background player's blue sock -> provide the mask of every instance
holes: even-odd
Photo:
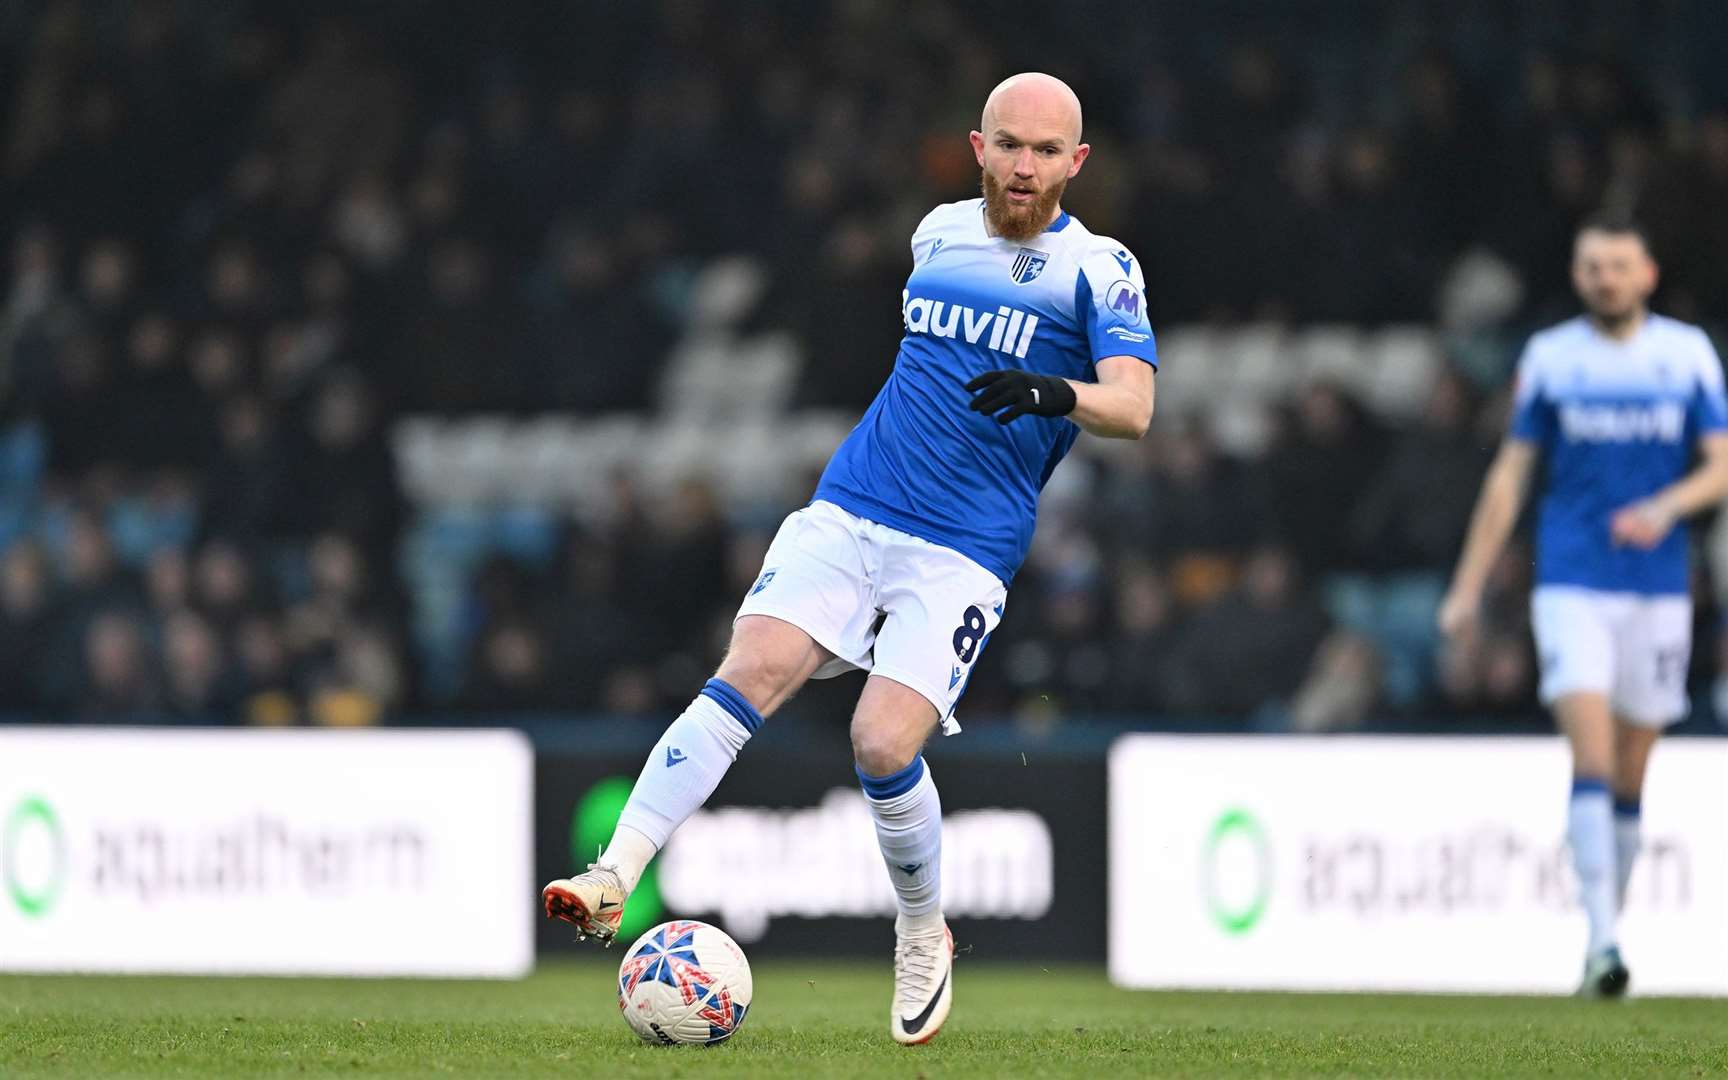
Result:
[[[1580,886],[1580,902],[1588,919],[1589,936],[1587,954],[1593,956],[1616,942],[1615,931],[1616,913],[1615,844],[1610,793],[1605,779],[1577,776],[1573,782],[1568,815],[1568,838]]]
[[[896,895],[902,925],[910,929],[940,926],[941,807],[939,795],[921,754],[902,770],[882,777],[869,776],[861,768],[856,770],[873,817],[880,846]]]
[[[1641,801],[1637,798],[1616,797],[1613,801],[1613,811],[1617,880],[1617,911],[1624,911],[1628,886],[1634,864],[1641,848]]]
[[[633,888],[650,858],[691,814],[704,804],[752,734],[760,727],[763,718],[731,684],[717,678],[710,679],[688,708],[667,729],[648,756],[619,820],[619,830],[600,861],[617,866],[627,888]],[[623,833],[628,828],[650,841],[651,850]]]

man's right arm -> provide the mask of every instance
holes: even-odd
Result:
[[[1440,631],[1449,636],[1461,633],[1475,620],[1488,577],[1518,519],[1538,451],[1536,444],[1517,437],[1509,437],[1503,443],[1487,474],[1472,517],[1463,551],[1448,592],[1439,610],[1438,619]]]

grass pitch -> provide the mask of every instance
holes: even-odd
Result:
[[[1097,969],[1014,967],[960,960],[955,1013],[935,1043],[911,1050],[893,1045],[886,1032],[889,974],[883,964],[765,962],[757,966],[755,1005],[742,1031],[715,1048],[659,1048],[640,1044],[617,1015],[609,959],[551,964],[520,983],[365,980],[0,976],[0,1077],[494,1076],[509,1077],[848,1077],[1349,1076],[1716,1076],[1728,1073],[1728,1002],[1655,998],[1614,1004],[1560,999],[1122,992],[1111,988]]]

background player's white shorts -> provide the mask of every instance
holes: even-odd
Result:
[[[737,616],[769,615],[797,625],[836,657],[814,674],[825,679],[855,668],[873,672],[919,692],[936,707],[945,735],[960,730],[952,714],[988,637],[1000,622],[1006,599],[1006,585],[976,562],[954,550],[856,516],[831,503],[819,501],[788,516],[769,547],[759,577],[744,600]]]
[[[1692,625],[1692,604],[1689,596],[1608,592],[1568,586],[1540,586],[1532,595],[1532,624],[1542,671],[1540,697],[1546,705],[1569,693],[1590,691],[1607,694],[1614,713],[1639,726],[1663,727],[1685,717],[1690,709],[1686,688]]]

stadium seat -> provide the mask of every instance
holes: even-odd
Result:
[[[107,521],[108,531],[113,540],[117,556],[128,565],[140,566],[159,548],[189,545],[197,530],[198,521],[194,505],[190,502],[163,502],[135,496],[119,498],[110,509]]]
[[[696,336],[686,337],[671,353],[662,379],[660,397],[662,414],[684,416],[696,419],[713,414],[717,409],[724,410],[731,396],[731,382],[728,366],[732,353],[731,339],[722,333],[709,332]]]
[[[521,562],[542,567],[549,565],[556,552],[561,531],[557,516],[544,506],[522,504],[498,509],[490,515],[489,548]]]
[[[732,256],[713,260],[704,265],[691,283],[686,311],[687,325],[699,331],[734,325],[746,317],[760,300],[768,285],[768,276],[759,260],[746,256]]]
[[[732,408],[736,415],[776,416],[783,410],[790,396],[802,362],[797,338],[789,333],[777,332],[754,336],[737,344],[731,352],[728,369]]]
[[[390,441],[397,467],[397,473],[405,495],[416,501],[434,501],[437,496],[446,453],[449,443],[443,436],[443,424],[434,417],[410,417],[397,422],[391,430]]]
[[[1395,326],[1385,328],[1370,336],[1366,344],[1371,361],[1371,379],[1368,389],[1368,402],[1374,410],[1392,419],[1409,419],[1420,413],[1443,363],[1439,341],[1431,330],[1418,326]]]
[[[1266,403],[1236,397],[1217,402],[1207,413],[1210,431],[1219,449],[1228,456],[1256,458],[1268,449],[1275,432],[1272,415]]]
[[[0,431],[0,502],[27,502],[35,497],[46,462],[46,438],[41,426],[35,423],[20,423]]]
[[[31,503],[23,501],[3,500],[0,504],[0,552],[4,552],[14,544],[30,535],[34,519]]]
[[[1286,330],[1275,324],[1261,323],[1241,328],[1230,335],[1228,343],[1220,347],[1230,352],[1234,359],[1234,376],[1230,389],[1231,394],[1256,402],[1268,402],[1284,398],[1301,382],[1302,373],[1288,347]]]
[[[579,457],[577,450],[581,439],[577,422],[565,416],[544,416],[518,424],[513,432],[510,455],[514,462],[511,501],[553,506],[566,505],[572,501],[571,483],[580,475],[580,468],[573,468]]]
[[[488,550],[491,528],[488,511],[476,506],[443,505],[430,510],[421,519],[415,530],[424,545],[421,554],[430,561],[465,566],[477,563]]]
[[[1161,366],[1171,374],[1159,383],[1158,408],[1172,415],[1187,416],[1200,411],[1213,396],[1227,390],[1232,380],[1226,363],[1233,358],[1230,353],[1217,348],[1218,331],[1198,323],[1171,328],[1158,336],[1158,344]]]
[[[1365,400],[1372,377],[1371,361],[1362,350],[1362,333],[1353,326],[1315,325],[1298,332],[1292,342],[1292,353],[1301,370],[1303,383],[1321,381],[1335,384]]]
[[[1434,619],[1446,587],[1442,574],[1414,572],[1378,578],[1362,574],[1337,574],[1324,581],[1323,596],[1328,612],[1336,622],[1372,640],[1382,660],[1382,684],[1388,705],[1406,707],[1416,703],[1432,681],[1438,637]]]

